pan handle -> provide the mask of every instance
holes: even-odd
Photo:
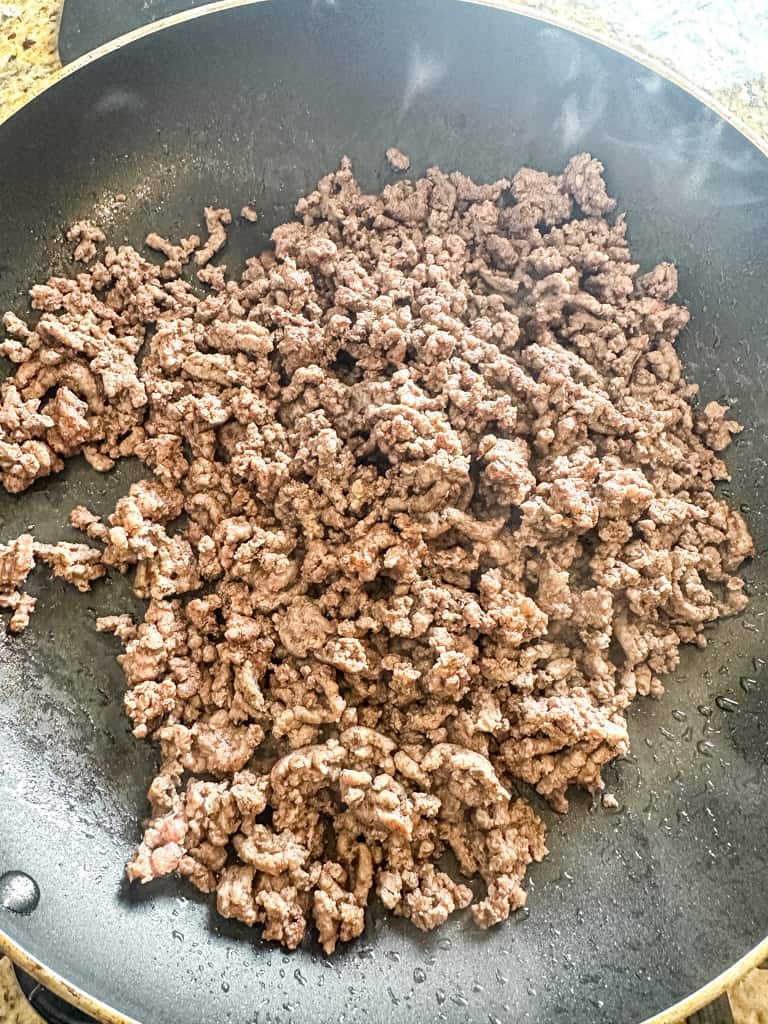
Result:
[[[65,0],[59,28],[58,50],[61,63],[65,65],[98,47],[121,35],[170,16],[204,5],[208,0]]]
[[[727,995],[723,994],[714,1002],[703,1008],[692,1016],[688,1018],[684,1024],[735,1024],[734,1019],[729,1000]]]

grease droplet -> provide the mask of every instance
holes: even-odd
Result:
[[[413,972],[413,978],[415,982],[420,984],[425,982],[427,977],[426,972],[421,968],[416,967]]]
[[[739,702],[732,698],[721,696],[717,696],[715,702],[720,709],[725,712],[736,712],[739,708]]]
[[[36,908],[40,899],[40,890],[34,879],[23,871],[8,871],[0,877],[0,907],[15,913],[23,915],[31,914]]]

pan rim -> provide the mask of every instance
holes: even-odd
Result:
[[[59,974],[43,964],[12,939],[0,927],[0,954],[4,955],[43,986],[101,1024],[142,1024],[136,1019],[125,1014],[67,981]],[[768,935],[742,957],[706,984],[666,1009],[638,1024],[679,1024],[724,994],[747,974],[768,958]]]
[[[634,61],[689,94],[736,130],[762,154],[768,158],[768,138],[764,138],[745,121],[685,76],[674,71],[652,56],[630,45],[615,41],[602,32],[572,23],[551,13],[532,8],[523,0],[456,0],[460,2],[522,16],[585,38]],[[123,34],[85,54],[53,73],[44,87],[22,105],[0,118],[0,129],[29,105],[68,78],[92,63],[139,40],[172,27],[227,10],[248,7],[273,0],[214,0],[197,8],[178,13]],[[45,987],[101,1024],[140,1024],[140,1022],[87,993],[35,958],[0,927],[0,952]],[[677,1024],[721,996],[738,981],[768,958],[768,934],[754,947],[713,979],[671,1006],[644,1020],[638,1024]]]
[[[760,152],[768,158],[768,138],[765,138],[717,98],[711,95],[686,76],[671,69],[660,60],[632,45],[617,41],[601,31],[572,23],[549,12],[533,8],[524,0],[453,0],[461,3],[498,10],[524,17],[561,29],[596,43],[624,56],[660,76],[697,100],[744,136]],[[20,106],[0,117],[0,128],[20,113],[23,109],[67,78],[88,65],[134,42],[174,26],[224,11],[274,1],[270,0],[212,0],[199,7],[172,15],[123,34],[82,55],[66,65],[52,72],[44,86]]]

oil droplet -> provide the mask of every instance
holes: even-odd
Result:
[[[447,999],[445,991],[441,989],[437,989],[435,993],[436,1000],[439,1005],[443,1005]]]
[[[720,709],[725,712],[736,712],[739,708],[739,702],[731,698],[723,696],[717,696],[715,702]]]
[[[34,879],[23,871],[8,871],[0,877],[0,907],[15,913],[23,915],[31,914],[36,908],[40,899],[40,890]]]
[[[299,984],[303,986],[307,984],[307,978],[303,974],[299,967],[294,972],[294,976],[296,980]]]
[[[465,996],[460,993],[451,997],[451,1001],[456,1005],[460,1007],[467,1007],[469,1003]]]
[[[173,939],[180,942],[184,942],[184,935],[181,931],[174,929],[172,932]]]
[[[426,972],[421,968],[416,967],[413,972],[413,976],[414,982],[420,984],[425,982],[427,977]]]
[[[707,757],[712,757],[712,752],[714,749],[714,744],[707,740],[700,740],[696,746],[699,753]]]
[[[686,741],[690,741],[693,735],[693,727],[689,724],[685,729],[682,734],[682,738]]]
[[[438,941],[438,946],[441,950],[446,951],[451,948],[451,940],[447,938],[443,938]]]
[[[672,717],[681,722],[687,720],[687,714],[684,710],[680,709],[672,709]]]
[[[389,985],[387,991],[393,1005],[399,1005],[399,1000]]]
[[[472,993],[479,993],[484,991],[484,988],[478,980],[475,980],[472,985]]]
[[[705,717],[709,718],[713,714],[713,710],[711,706],[707,704],[699,704],[698,709],[699,713]]]
[[[504,985],[508,983],[508,978],[502,974],[502,973],[498,968],[495,973],[496,978],[499,984]]]
[[[222,981],[221,986],[221,988],[224,993],[228,993],[230,990],[230,985],[227,981]]]
[[[755,689],[758,684],[756,679],[750,677],[742,676],[739,681],[741,688],[745,693],[749,693]]]
[[[393,962],[396,963],[400,962],[400,954],[394,950],[390,950],[385,953],[386,957]]]
[[[662,726],[659,731],[666,738],[670,740],[674,740],[675,738],[674,734],[669,730]]]

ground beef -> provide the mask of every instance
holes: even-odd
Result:
[[[11,630],[24,628],[35,602],[21,591],[36,556],[81,590],[109,570],[133,574],[135,593],[148,602],[141,623],[119,614],[97,621],[122,641],[126,708],[136,735],[159,744],[162,766],[149,791],[151,815],[127,874],[143,882],[176,871],[216,898],[220,914],[264,927],[263,936],[294,948],[313,921],[325,950],[360,934],[373,892],[393,912],[428,930],[471,902],[472,891],[435,865],[450,850],[465,878],[481,877],[487,890],[471,910],[479,927],[495,925],[525,903],[525,869],[545,856],[544,824],[521,794],[529,784],[562,812],[572,784],[600,793],[604,765],[629,749],[625,712],[637,695],[660,696],[683,643],[705,645],[707,625],[747,603],[738,566],[754,552],[747,524],[714,490],[729,475],[718,453],[740,428],[715,401],[698,410],[673,345],[688,312],[672,301],[678,275],[669,263],[639,275],[597,161],[581,153],[557,176],[526,168],[491,185],[433,168],[419,181],[396,180],[374,196],[360,190],[347,160],[296,205],[297,221],[274,229],[274,249],[249,258],[239,281],[211,261],[226,243],[229,209],[205,209],[208,239],[146,237],[165,262],[149,261],[129,246],[111,247],[100,230],[84,220],[69,232],[87,269],[31,288],[36,327],[8,312],[0,352],[17,366],[0,387],[0,474],[7,491],[18,493],[80,453],[100,472],[122,457],[137,456],[149,471],[103,520],[79,505],[70,516],[89,544],[37,544],[28,533],[0,548],[0,604],[12,610]],[[407,170],[408,158],[394,148],[386,154],[394,169]]]
[[[98,244],[103,243],[106,239],[104,232],[89,221],[85,220],[73,225],[67,233],[67,239],[78,243],[73,253],[75,261],[89,262],[96,256]]]
[[[6,545],[0,545],[0,608],[10,609],[12,613],[7,627],[12,634],[22,632],[28,624],[36,603],[35,599],[20,590],[34,566],[34,541],[31,534],[23,534]]]
[[[43,562],[48,564],[54,575],[62,578],[82,591],[88,591],[93,581],[104,576],[106,572],[102,557],[102,552],[87,545],[61,542],[54,545],[35,543],[34,548],[35,555]]]
[[[386,159],[393,171],[404,172],[410,168],[410,158],[406,153],[395,147],[390,147],[386,152]]]

